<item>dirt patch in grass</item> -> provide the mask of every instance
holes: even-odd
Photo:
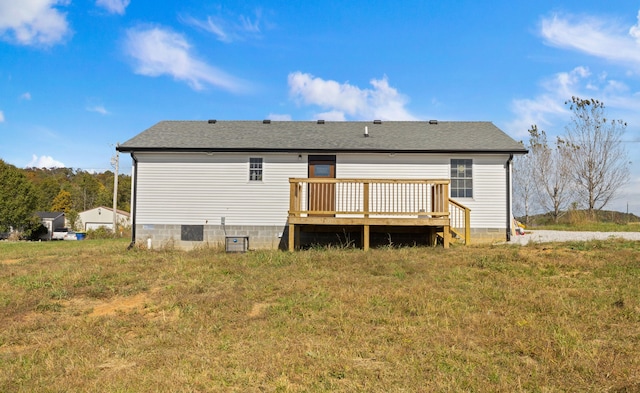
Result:
[[[88,315],[96,317],[97,316],[114,315],[119,312],[140,311],[144,309],[146,303],[149,299],[147,293],[142,293],[127,297],[117,297],[107,302],[101,302],[93,307],[93,311]]]
[[[60,301],[59,304],[66,309],[68,313],[79,316],[82,315],[87,315],[91,317],[114,316],[120,313],[125,313],[136,312],[144,315],[149,314],[153,314],[151,310],[152,302],[149,293],[144,292],[129,296],[115,296],[106,300],[81,297]]]
[[[254,303],[250,311],[247,315],[250,318],[258,318],[265,315],[265,311],[270,307],[274,305],[273,303]]]

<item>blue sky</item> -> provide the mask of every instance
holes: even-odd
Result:
[[[110,170],[116,142],[123,142],[161,120],[258,120],[268,118],[276,120],[489,120],[518,140],[525,139],[531,123],[553,135],[563,132],[570,115],[564,101],[574,96],[604,100],[610,117],[624,119],[629,125],[624,139],[632,165],[632,181],[611,208],[640,212],[640,5],[635,1],[475,1],[284,1],[254,2],[103,0],[0,0],[0,158],[19,167],[63,166],[98,171]],[[121,162],[127,171],[131,160],[125,156]]]

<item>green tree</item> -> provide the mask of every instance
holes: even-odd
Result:
[[[72,210],[73,208],[71,193],[65,190],[61,190],[57,196],[55,197],[51,206],[51,210],[55,212],[67,212]]]
[[[622,137],[627,125],[624,121],[607,119],[603,102],[593,99],[582,99],[578,97],[573,97],[570,101],[565,102],[573,113],[571,122],[566,128],[566,139],[567,143],[577,148],[571,150],[566,157],[570,164],[572,177],[578,189],[582,204],[591,212],[601,209],[609,203],[629,180],[630,173],[628,169],[630,165],[625,147],[622,143]]]
[[[114,173],[111,171],[107,171],[96,175],[97,179],[103,187],[100,188],[98,198],[96,202],[96,206],[100,206],[113,207],[113,201]],[[118,175],[118,185],[117,208],[124,211],[130,211],[131,191],[131,176],[122,174]]]
[[[118,176],[118,201],[117,203],[118,209],[129,212],[131,205],[131,196],[132,180],[131,176],[122,174]],[[113,190],[113,187],[110,188]]]
[[[76,230],[82,225],[79,214],[76,210],[72,209],[68,210],[70,211],[65,212],[65,216],[70,228],[74,230]]]
[[[96,207],[101,188],[103,187],[93,174],[83,171],[79,171],[76,175],[73,181],[73,207],[79,211],[84,211],[94,207]]]
[[[24,227],[34,215],[37,201],[37,195],[32,184],[27,178],[23,172],[14,166],[6,163],[0,159],[0,231],[7,231],[9,227],[18,228]]]
[[[38,209],[39,210],[45,211],[49,210],[52,205],[55,198],[61,190],[61,184],[57,180],[52,177],[48,177],[34,183],[34,185],[38,191],[39,196]]]
[[[34,215],[28,219],[25,223],[22,228],[21,238],[28,240],[37,240],[41,236],[47,234],[47,229],[42,223],[38,216]]]

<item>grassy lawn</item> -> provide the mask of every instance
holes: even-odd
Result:
[[[0,243],[0,392],[90,391],[95,392],[196,392],[207,391],[268,392],[337,391],[404,392],[414,391],[535,392],[593,391],[640,392],[640,242],[615,241],[517,246],[475,246],[471,247],[358,250],[328,249],[288,253],[275,251],[226,254],[217,250],[126,250],[127,241],[91,240],[78,242]]]

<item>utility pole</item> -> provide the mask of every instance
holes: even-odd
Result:
[[[120,143],[116,143],[116,151],[115,156],[112,160],[112,164],[113,164],[115,168],[114,173],[114,182],[113,205],[113,229],[114,237],[117,236],[117,205],[118,185],[118,181],[119,159],[119,153],[117,149]]]

